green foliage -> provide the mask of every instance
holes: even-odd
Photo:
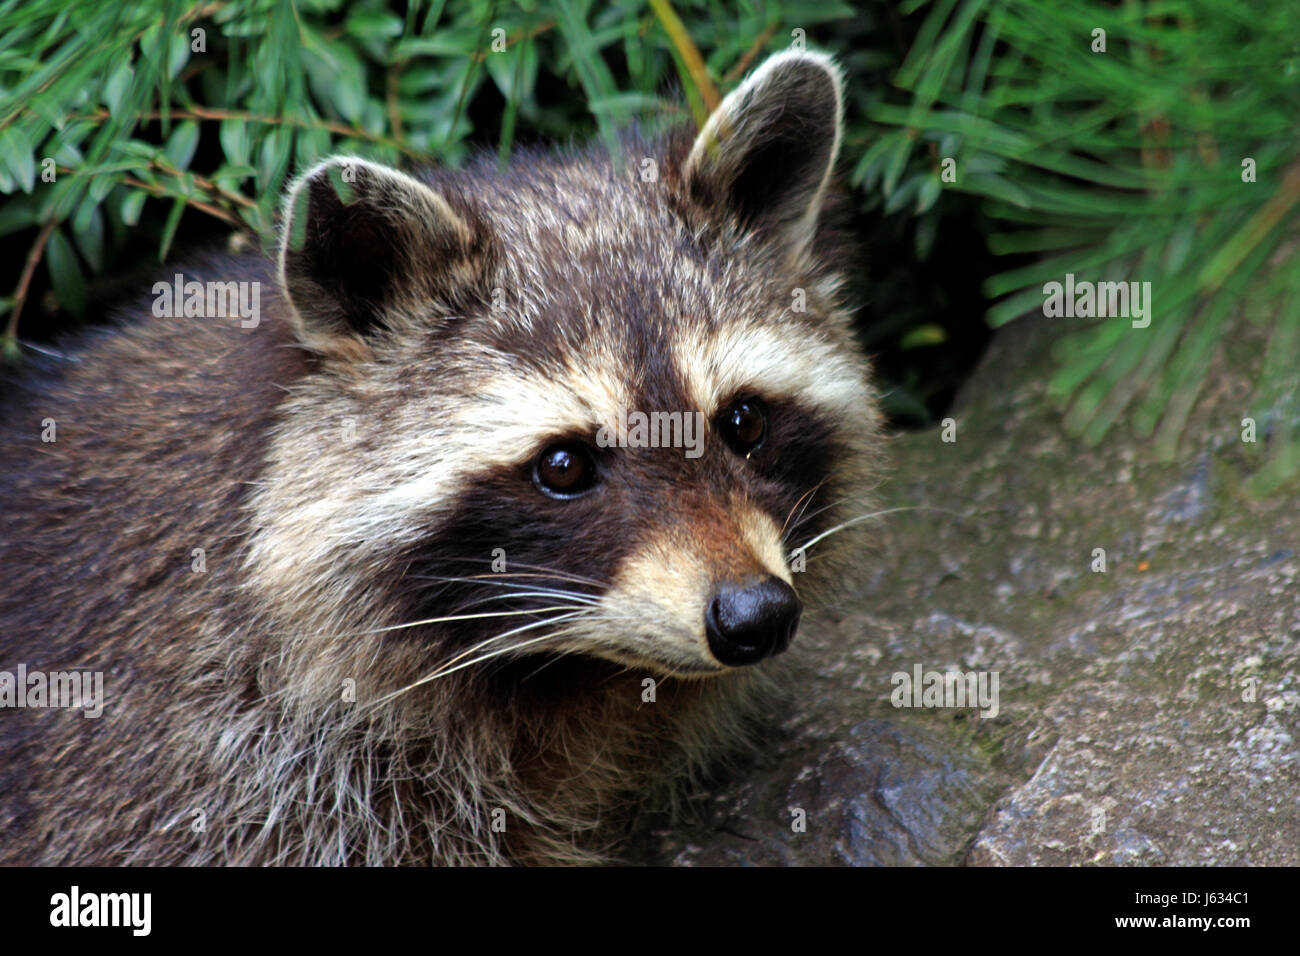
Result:
[[[682,7],[680,14],[662,0],[596,4],[588,0],[411,0],[238,0],[201,3],[166,0],[107,4],[99,0],[0,0],[0,193],[7,195],[0,216],[0,238],[26,231],[32,235],[30,262],[42,261],[61,307],[79,316],[86,306],[87,277],[100,273],[132,228],[154,229],[158,260],[166,258],[184,220],[200,214],[273,245],[278,205],[287,178],[326,154],[346,152],[393,164],[409,159],[459,165],[473,145],[493,143],[504,161],[520,133],[564,141],[596,135],[616,151],[618,130],[634,120],[652,128],[687,118],[673,85],[692,37],[707,51],[707,72],[732,81],[768,47],[781,47],[783,17],[806,27],[851,14],[849,7],[812,0],[785,6],[746,3],[733,12],[712,1]],[[25,269],[14,295],[0,301],[0,314],[10,310],[10,344],[33,276]],[[683,33],[673,38],[655,8]],[[701,95],[683,68],[692,100]]]
[[[1106,5],[1080,0],[1047,3],[935,0],[895,80],[911,98],[873,106],[869,118],[891,128],[864,153],[854,174],[864,188],[879,188],[891,209],[911,204],[920,216],[934,217],[941,158],[956,158],[957,181],[945,187],[977,195],[996,224],[987,241],[996,254],[1033,253],[1031,263],[990,277],[984,287],[997,301],[988,317],[996,325],[1043,306],[1044,284],[1074,272],[1080,279],[1150,281],[1155,315],[1149,328],[1135,329],[1122,319],[1104,319],[1057,342],[1061,367],[1050,388],[1069,403],[1066,425],[1096,443],[1120,420],[1153,439],[1159,457],[1172,457],[1209,362],[1236,312],[1273,323],[1271,346],[1250,412],[1274,432],[1273,459],[1256,477],[1256,490],[1266,489],[1292,472],[1300,421],[1297,337],[1300,265],[1295,253],[1296,213],[1300,195],[1300,21],[1293,0],[1260,0],[1244,5],[1202,0]],[[1255,182],[1243,174],[1246,160],[1253,161]]]
[[[1104,319],[1062,339],[1053,392],[1068,404],[1067,425],[1095,442],[1119,421],[1152,436],[1161,455],[1173,455],[1207,365],[1239,309],[1272,323],[1272,342],[1251,411],[1275,435],[1273,460],[1256,481],[1262,489],[1291,473],[1300,457],[1297,365],[1300,289],[1292,223],[1300,200],[1300,23],[1291,0],[1169,0],[1105,4],[1090,0],[861,0],[854,6],[821,0],[616,0],[610,4],[581,0],[228,0],[104,4],[101,0],[0,0],[0,241],[22,242],[24,268],[0,306],[13,346],[23,302],[43,283],[71,314],[86,310],[93,279],[111,273],[123,244],[144,234],[161,260],[183,231],[203,222],[256,237],[269,249],[286,178],[327,154],[348,151],[395,164],[410,159],[458,165],[474,147],[494,148],[503,161],[520,141],[600,139],[616,151],[618,128],[635,121],[651,128],[699,116],[753,64],[799,37],[836,54],[849,74],[845,155],[870,249],[899,249],[922,264],[958,223],[980,230],[975,240],[1016,263],[985,281],[994,325],[1042,307],[1044,283],[1065,277],[1152,282],[1155,313],[1146,330]],[[889,271],[870,274],[874,314],[867,345],[909,357],[892,401],[926,415],[913,382],[928,353],[962,346],[947,305]],[[940,273],[954,267],[950,256],[920,268]],[[945,158],[955,159],[955,182],[939,176]],[[1241,180],[1245,158],[1254,160],[1257,182]],[[1106,52],[1091,49],[1097,28],[1106,30]]]

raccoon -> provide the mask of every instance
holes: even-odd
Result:
[[[769,57],[694,131],[624,139],[621,162],[604,148],[520,154],[501,172],[492,157],[408,174],[351,156],[328,159],[297,179],[286,196],[279,259],[212,257],[182,270],[187,281],[253,283],[262,293],[259,321],[157,315],[148,298],[9,383],[0,435],[0,670],[103,673],[104,709],[98,719],[61,707],[14,709],[16,678],[9,678],[0,712],[0,860],[8,864],[207,865],[571,864],[615,860],[638,808],[665,800],[741,744],[779,682],[768,661],[791,644],[805,602],[824,602],[855,552],[846,542],[881,469],[881,413],[843,302],[843,239],[829,220],[842,124],[841,74],[826,55],[793,51]],[[632,425],[649,417],[670,440],[657,442]]]

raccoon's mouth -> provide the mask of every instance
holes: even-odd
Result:
[[[698,665],[676,665],[667,670],[670,676],[691,678],[716,676],[728,672],[731,668],[719,666]]]
[[[745,669],[785,650],[788,645],[788,640],[779,648],[767,653],[757,653],[748,648],[742,650],[746,661],[734,663],[709,659],[706,652],[689,660],[684,659],[684,655],[653,655],[640,650],[636,652],[617,650],[608,647],[583,649],[580,653],[589,657],[610,662],[629,670],[650,671],[661,676],[693,679],[714,677]]]
[[[653,656],[643,652],[620,651],[607,648],[589,650],[589,656],[616,664],[629,670],[651,671],[660,676],[667,677],[705,678],[725,674],[730,668],[701,659],[687,661],[675,656],[673,658]]]

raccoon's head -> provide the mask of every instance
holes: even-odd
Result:
[[[705,675],[753,663],[788,647],[805,599],[831,566],[808,543],[859,511],[879,453],[879,414],[864,362],[853,344],[820,214],[841,136],[840,77],[827,57],[791,52],[771,57],[719,106],[698,136],[624,142],[623,164],[599,150],[567,155],[521,155],[501,174],[490,157],[464,170],[405,174],[358,159],[333,158],[302,176],[289,195],[280,270],[300,340],[318,359],[285,405],[265,482],[256,497],[254,568],[286,613],[304,628],[434,648],[436,659],[457,667],[495,655],[580,653],[665,673]]]

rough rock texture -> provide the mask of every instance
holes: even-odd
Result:
[[[1293,485],[1261,501],[1247,496],[1241,483],[1270,454],[1266,442],[1244,444],[1240,436],[1261,341],[1245,323],[1214,360],[1173,463],[1158,463],[1151,439],[1136,436],[1125,420],[1096,448],[1066,434],[1060,406],[1047,395],[1050,335],[1039,318],[1001,333],[954,410],[958,440],[945,444],[937,431],[900,437],[893,444],[894,476],[882,492],[882,507],[920,507],[882,516],[867,585],[858,597],[800,634],[786,659],[792,698],[761,758],[696,799],[696,822],[650,831],[641,860],[684,865],[1300,864],[1300,601],[1300,514]],[[975,709],[894,708],[891,675],[923,670],[998,671],[1000,711],[982,719]],[[1092,570],[1097,548],[1105,549],[1105,572]]]

